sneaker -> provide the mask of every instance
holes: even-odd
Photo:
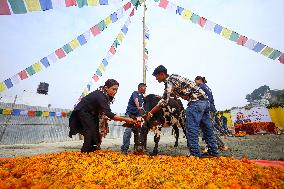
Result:
[[[218,154],[214,154],[205,153],[201,154],[200,158],[210,158],[219,157],[219,155]]]

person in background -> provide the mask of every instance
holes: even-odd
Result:
[[[226,135],[230,135],[230,131],[228,130],[227,123],[227,119],[223,114],[223,112],[221,112],[220,115],[221,115],[219,119],[221,123],[223,129]]]
[[[205,92],[208,97],[208,99],[210,103],[210,112],[213,128],[214,133],[217,143],[219,149],[223,151],[228,149],[222,140],[220,136],[219,128],[220,129],[222,129],[220,125],[220,123],[218,118],[216,114],[217,111],[215,106],[214,99],[211,89],[206,85],[207,81],[206,81],[205,77],[197,76],[195,79],[195,83]],[[202,124],[201,128],[203,126]]]
[[[141,82],[138,86],[138,91],[134,91],[131,95],[129,99],[128,104],[126,111],[126,116],[133,118],[141,117],[142,116],[144,99],[144,95],[146,91],[146,84],[142,83]],[[131,136],[133,130],[134,136],[134,151],[138,147],[140,142],[138,134],[140,133],[139,129],[141,129],[138,127],[127,127],[124,132],[123,137],[123,143],[121,147],[121,149],[122,153],[127,154],[129,149]]]
[[[121,117],[113,113],[110,108],[110,103],[112,103],[119,87],[119,83],[113,79],[108,79],[103,86],[84,97],[81,100],[76,106],[73,111],[69,119],[69,128],[70,126],[69,138],[78,133],[82,134],[84,137],[84,142],[80,152],[92,152],[96,150],[100,149],[101,140],[100,131],[100,127],[99,123],[101,118],[105,116],[115,121],[124,121],[130,124],[137,124],[136,120],[131,118]]]
[[[166,106],[171,96],[178,97],[188,101],[188,106],[186,110],[186,134],[188,142],[189,151],[192,156],[201,157],[218,156],[218,149],[217,147],[209,112],[210,104],[208,100],[208,97],[205,92],[192,81],[188,79],[175,74],[168,75],[167,70],[163,65],[159,65],[154,71],[152,75],[156,77],[156,79],[159,83],[164,82],[165,86],[163,98],[159,102],[153,109],[149,111],[145,119],[148,120],[158,111],[163,107]],[[199,146],[199,141],[198,137],[200,125],[201,122],[204,126],[203,125],[202,129],[203,134],[208,147],[208,154],[201,154]]]

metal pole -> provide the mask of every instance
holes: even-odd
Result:
[[[146,0],[144,0],[144,4],[143,19],[143,52],[142,56],[143,60],[143,83],[147,84],[146,83],[146,65],[144,57],[145,51],[145,13],[147,9],[146,6]]]

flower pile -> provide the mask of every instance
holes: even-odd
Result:
[[[251,135],[251,134],[255,134],[261,131],[264,131],[269,133],[278,134],[279,130],[279,128],[272,122],[250,122],[241,124],[236,124],[234,125],[235,129],[235,132],[238,133],[240,132],[238,131],[243,131]]]
[[[116,152],[104,151],[99,151],[89,154],[77,152],[65,152],[57,154],[53,154],[5,159],[0,160],[0,189],[13,188],[105,188],[207,188],[283,188],[284,170],[280,168],[268,167],[259,167],[247,160],[238,160],[231,158],[222,157],[218,158],[208,158],[202,159],[193,157],[181,156],[174,157],[168,156],[149,157],[145,155],[141,156],[137,156],[132,154],[124,155]]]

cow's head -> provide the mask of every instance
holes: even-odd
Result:
[[[149,112],[150,110],[156,106],[161,98],[160,96],[153,94],[148,94],[144,99],[143,110],[144,108],[145,112]],[[152,118],[151,117],[149,121],[146,122],[152,126],[162,124],[163,122],[163,117],[162,110],[160,110],[154,114]]]

